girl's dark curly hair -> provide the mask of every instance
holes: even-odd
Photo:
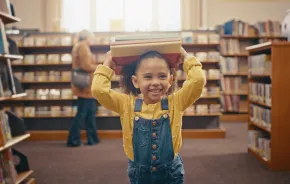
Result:
[[[157,58],[165,60],[168,65],[170,72],[173,76],[173,83],[169,89],[167,93],[167,95],[172,93],[174,90],[176,81],[175,80],[175,69],[170,69],[168,62],[165,57],[164,57],[159,53],[155,51],[150,51],[140,56],[140,58],[136,61],[123,67],[122,72],[121,82],[121,86],[126,94],[131,94],[137,96],[141,93],[140,89],[135,88],[132,82],[132,76],[137,74],[136,73],[136,72],[141,62],[146,59],[153,58]]]

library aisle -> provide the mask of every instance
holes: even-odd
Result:
[[[227,135],[225,139],[184,139],[181,154],[184,161],[185,171],[185,183],[192,184],[254,184],[286,184],[290,183],[290,172],[272,172],[267,169],[257,160],[248,153],[247,124],[243,123],[224,123],[223,125],[227,130]],[[36,170],[35,175],[38,183],[45,184],[59,183],[80,184],[94,184],[98,183],[107,184],[128,184],[127,169],[127,161],[123,151],[121,139],[103,139],[99,145],[93,147],[83,146],[76,148],[67,148],[64,141],[32,141],[23,143],[17,147],[25,152],[30,159],[30,166]]]

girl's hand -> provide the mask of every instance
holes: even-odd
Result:
[[[105,66],[107,66],[111,68],[112,69],[113,69],[115,65],[112,59],[111,52],[112,51],[108,51],[106,54],[106,58],[103,64]]]
[[[183,63],[185,58],[186,58],[187,54],[187,53],[182,46],[180,51],[181,55],[181,56],[179,60],[179,63]]]
[[[184,47],[181,47],[180,52],[180,56],[177,63],[174,64],[173,68],[178,68],[180,64],[184,62],[185,57],[187,56],[187,52],[182,48]]]

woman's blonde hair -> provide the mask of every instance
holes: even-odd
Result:
[[[79,41],[84,40],[90,40],[90,41],[95,39],[95,37],[94,33],[87,30],[83,30],[81,31],[77,34],[77,36]]]

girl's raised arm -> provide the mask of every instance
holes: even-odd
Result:
[[[202,65],[194,56],[190,57],[187,56],[186,52],[182,49],[185,59],[184,57],[183,69],[187,76],[185,81],[181,89],[177,91],[174,95],[175,101],[177,105],[178,108],[183,111],[195,102],[200,96],[202,92],[202,90],[206,83],[206,78],[204,73],[202,70]]]
[[[113,64],[112,58],[110,52],[107,53],[106,61],[102,65],[98,65],[94,73],[94,75],[91,89],[92,95],[100,104],[106,108],[118,113],[119,114],[121,114],[123,109],[122,104],[126,104],[125,101],[129,100],[129,95],[117,92],[111,89],[111,81],[113,74],[114,76],[114,71],[112,70]]]

